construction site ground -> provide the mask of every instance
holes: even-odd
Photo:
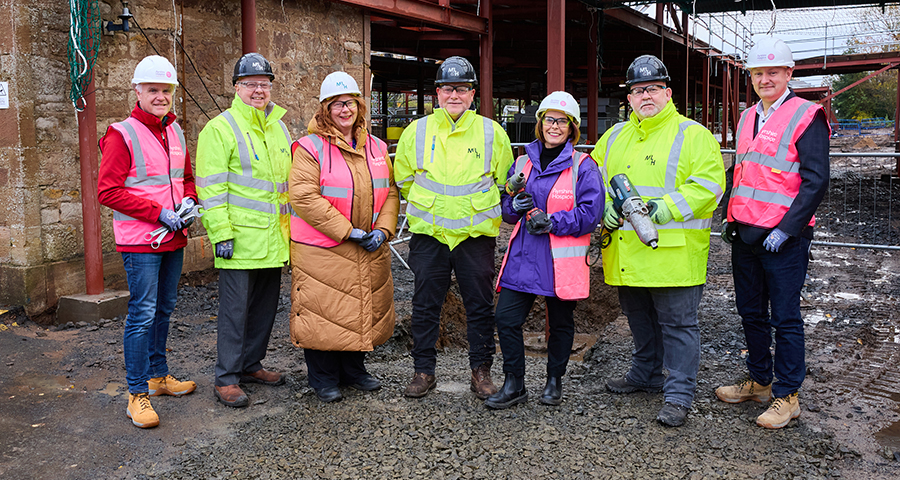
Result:
[[[578,338],[564,383],[564,401],[558,408],[537,403],[545,378],[542,350],[543,304],[539,300],[527,323],[529,352],[526,377],[530,400],[505,411],[490,411],[470,392],[463,306],[453,289],[443,311],[436,391],[421,399],[407,399],[400,394],[412,375],[409,327],[413,277],[395,258],[393,271],[398,324],[393,338],[367,356],[368,369],[384,383],[380,392],[360,392],[343,387],[344,401],[323,405],[308,386],[302,351],[291,344],[288,332],[290,276],[283,275],[281,302],[265,365],[288,375],[285,386],[246,385],[250,407],[235,410],[215,402],[212,384],[216,353],[217,277],[215,271],[184,276],[169,334],[169,365],[174,376],[197,381],[197,391],[184,397],[152,397],[161,426],[146,430],[135,428],[125,414],[127,397],[122,349],[124,318],[104,319],[95,325],[42,326],[26,318],[17,307],[2,307],[0,317],[0,479],[135,479],[416,478],[439,479],[484,478],[690,478],[823,478],[890,479],[900,478],[900,323],[897,319],[900,267],[896,251],[815,246],[801,305],[806,325],[807,377],[800,394],[801,415],[784,429],[772,431],[755,426],[755,419],[766,407],[758,403],[726,404],[715,399],[714,389],[744,376],[745,340],[735,308],[729,246],[712,236],[708,278],[699,312],[701,331],[701,361],[696,398],[684,427],[661,427],[654,419],[663,402],[662,394],[615,395],[604,388],[605,380],[624,374],[630,364],[631,336],[613,289],[604,284],[599,263],[592,268],[592,296],[576,310]],[[822,224],[837,225],[839,210],[823,212]],[[496,382],[502,382],[500,350],[492,370]],[[510,229],[504,227],[497,247],[504,245]],[[848,181],[840,195],[856,195]],[[405,259],[406,244],[396,245]],[[846,239],[823,232],[824,238]]]

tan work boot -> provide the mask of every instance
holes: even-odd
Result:
[[[425,396],[431,389],[436,387],[436,379],[435,375],[430,375],[416,371],[412,380],[403,393],[405,397],[418,398]]]
[[[134,425],[141,428],[151,428],[159,425],[159,419],[150,402],[148,393],[140,393],[138,394],[129,394],[129,400],[126,412],[127,416],[131,419]]]
[[[471,391],[475,392],[477,398],[484,400],[490,397],[499,391],[492,381],[490,372],[491,364],[485,363],[472,370],[470,385]]]
[[[750,400],[762,403],[767,402],[771,400],[771,385],[764,386],[748,378],[734,385],[722,386],[716,389],[715,394],[722,401],[729,403],[739,403]]]
[[[191,381],[180,381],[170,374],[163,377],[152,378],[148,381],[149,395],[152,396],[169,395],[178,397],[193,392],[196,388],[195,382]]]
[[[798,391],[785,397],[776,398],[771,404],[768,410],[757,418],[757,425],[770,429],[779,429],[787,425],[791,419],[796,418],[800,416],[800,408],[798,396]]]

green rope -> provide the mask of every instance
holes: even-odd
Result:
[[[68,43],[69,74],[71,82],[71,88],[69,96],[76,110],[80,112],[84,109],[85,103],[84,98],[85,92],[92,79],[92,72],[98,52],[101,32],[101,23],[99,12],[98,0],[69,0],[70,8],[70,29]]]

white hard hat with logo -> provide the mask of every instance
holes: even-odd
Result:
[[[539,121],[543,113],[549,110],[555,110],[562,111],[570,117],[576,126],[580,125],[580,108],[579,104],[572,95],[564,91],[554,91],[543,99],[536,113],[536,117]]]
[[[135,85],[143,83],[160,83],[165,84],[178,85],[177,76],[174,66],[164,57],[157,55],[152,55],[144,58],[136,67],[131,83]]]
[[[761,36],[754,44],[749,52],[745,68],[748,69],[764,67],[777,67],[781,66],[793,68],[795,64],[793,58],[791,49],[780,39],[770,36]]]
[[[322,102],[330,98],[345,94],[354,95],[361,95],[357,82],[348,73],[341,71],[337,71],[326,76],[321,85],[319,100]]]

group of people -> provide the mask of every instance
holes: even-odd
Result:
[[[735,164],[728,183],[718,142],[706,128],[676,112],[667,67],[651,54],[638,57],[626,71],[630,118],[605,132],[590,156],[574,149],[580,138],[581,106],[568,92],[552,92],[539,104],[534,140],[516,160],[503,127],[471,110],[478,82],[474,66],[463,57],[450,57],[440,64],[434,87],[439,108],[405,128],[392,163],[385,143],[368,133],[365,100],[355,80],[345,72],[330,73],[320,85],[319,108],[307,126],[308,135],[293,142],[281,118],[286,111],[270,100],[275,75],[268,61],[257,53],[244,54],[234,67],[232,107],[208,122],[198,137],[195,178],[182,132],[170,110],[177,81],[170,62],[151,55],[138,64],[132,83],[138,100],[128,120],[111,125],[101,141],[100,202],[113,209],[116,244],[123,257],[131,298],[123,337],[129,400],[126,412],[136,426],[146,428],[160,423],[149,396],[191,394],[197,384],[171,376],[166,363],[166,338],[182,265],[186,226],[199,215],[215,251],[215,265],[219,270],[219,306],[214,395],[222,404],[242,408],[250,403],[241,383],[284,384],[285,376],[262,367],[277,308],[282,267],[291,262],[290,338],[304,352],[309,383],[322,403],[342,400],[341,385],[372,392],[382,383],[365,369],[365,353],[391,338],[395,322],[389,241],[395,236],[402,194],[411,235],[408,262],[415,276],[411,321],[413,375],[402,395],[418,399],[434,388],[441,309],[454,273],[466,311],[471,391],[491,409],[505,409],[527,401],[522,327],[538,295],[546,299],[549,331],[545,386],[538,401],[549,406],[562,403],[562,384],[574,338],[574,309],[591,292],[587,254],[598,221],[610,235],[601,253],[605,282],[616,287],[635,342],[630,370],[605,384],[613,393],[663,392],[664,403],[656,419],[666,426],[682,426],[694,400],[700,353],[698,310],[705,281],[712,217],[725,196],[723,240],[731,244],[737,303],[748,345],[748,379],[715,390],[722,402],[773,401],[756,423],[778,429],[800,414],[797,393],[805,374],[803,332],[799,303],[816,209],[828,185],[828,128],[822,108],[799,98],[787,88],[793,65],[791,52],[782,41],[766,36],[752,48],[747,67],[760,102],[740,117]],[[655,248],[647,247],[612,199],[609,179],[623,172],[643,198],[660,237]],[[493,268],[497,237],[501,221],[514,225],[499,273]],[[505,378],[499,389],[491,377],[497,328]],[[773,360],[770,350],[773,327],[777,344]]]

